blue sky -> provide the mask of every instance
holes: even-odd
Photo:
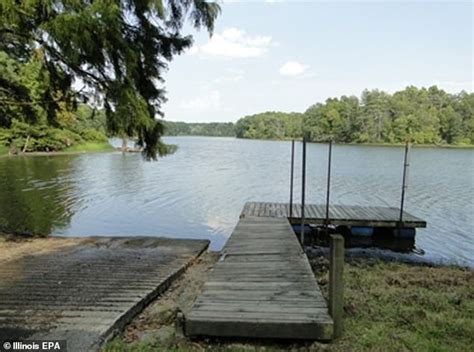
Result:
[[[221,121],[234,121],[246,115],[266,111],[303,111],[312,104],[323,101],[329,97],[360,94],[364,88],[377,88],[390,92],[402,89],[408,85],[423,86],[437,85],[450,92],[473,91],[473,4],[468,1],[372,1],[368,2],[352,1],[341,2],[303,1],[267,2],[263,1],[225,1],[212,38],[205,31],[197,32],[188,28],[186,32],[192,34],[195,40],[193,48],[171,62],[170,69],[165,77],[168,101],[163,107],[166,119],[174,121],[202,122]]]

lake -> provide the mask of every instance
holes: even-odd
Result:
[[[0,158],[0,228],[65,236],[112,235],[144,235],[211,239],[211,249],[221,249],[236,223],[244,203],[250,201],[289,202],[289,184],[290,142],[201,137],[167,137],[165,141],[180,146],[177,152],[156,162],[145,162],[139,154],[108,153]],[[405,210],[428,221],[428,228],[417,230],[416,245],[426,252],[425,257],[432,260],[474,266],[474,150],[466,149],[415,148],[411,152],[411,163]],[[331,200],[333,204],[399,206],[404,148],[335,145],[333,149]],[[307,144],[307,203],[325,203],[327,155],[327,144]],[[301,143],[296,143],[295,201],[299,203],[301,184]]]

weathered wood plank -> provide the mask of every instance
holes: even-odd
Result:
[[[230,321],[226,319],[207,318],[199,318],[187,319],[185,325],[185,333],[192,336],[205,335],[224,337],[232,337],[237,336],[242,337],[265,338],[273,338],[276,336],[283,339],[292,339],[296,338],[303,339],[311,339],[330,340],[332,335],[332,322],[298,322],[261,320],[251,319]]]
[[[185,318],[185,332],[189,335],[232,336],[252,337],[330,339],[332,332],[332,321],[328,314],[327,305],[316,282],[308,261],[298,242],[288,221],[280,216],[286,213],[286,205],[275,203],[259,203],[259,214],[267,214],[267,218],[247,217],[240,220],[223,250],[224,254],[221,261],[216,264],[209,279],[204,285],[203,291]]]
[[[399,209],[392,207],[362,206],[331,205],[329,211],[330,222],[335,225],[358,226],[381,227],[399,227]],[[289,203],[264,203],[250,202],[250,206],[241,212],[247,216],[252,216],[258,218],[287,218],[289,215]],[[326,217],[326,208],[324,204],[305,204],[306,223],[311,224],[323,224]],[[426,221],[404,211],[403,220],[403,226],[410,228],[422,228],[426,227]],[[293,208],[292,220],[296,223],[299,223],[301,215],[301,205],[294,203]],[[249,210],[255,207],[255,211]]]

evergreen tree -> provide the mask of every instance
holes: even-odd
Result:
[[[28,116],[34,121],[40,114],[30,105],[39,105],[45,112],[50,124],[57,126],[61,124],[57,111],[75,102],[77,98],[88,98],[92,95],[100,95],[106,112],[108,130],[113,134],[139,137],[139,143],[145,147],[145,156],[152,158],[166,150],[160,139],[163,132],[163,124],[155,118],[162,115],[161,106],[164,101],[163,74],[168,62],[177,54],[181,53],[192,44],[192,38],[181,33],[185,22],[189,20],[195,28],[205,28],[211,33],[220,8],[218,4],[202,0],[31,0],[27,1],[1,0],[0,5],[0,60],[17,64],[29,62],[40,52],[41,57],[40,70],[45,70],[48,77],[47,89],[35,95],[32,88],[25,83],[2,73],[0,83],[0,110],[6,110],[7,100],[17,102],[18,110],[11,112]],[[88,88],[87,93],[73,94],[71,88],[74,81],[80,79]]]

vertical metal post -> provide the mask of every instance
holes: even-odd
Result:
[[[326,219],[325,223],[326,227],[326,231],[328,230],[329,220],[329,213],[330,193],[330,188],[331,170],[332,150],[332,141],[329,142],[328,159],[328,165],[327,184],[326,205]]]
[[[407,142],[405,147],[404,162],[403,174],[402,187],[401,198],[400,213],[399,226],[402,226],[403,219],[403,215],[405,196],[406,191],[407,187],[408,177],[409,166],[410,148],[411,146],[409,142]]]
[[[293,195],[294,175],[294,150],[295,142],[296,141],[292,140],[291,147],[291,164],[290,169],[291,167],[290,174],[290,194],[289,213],[289,217],[292,218],[293,212]]]
[[[306,142],[305,138],[303,138],[302,145],[302,184],[301,205],[301,230],[300,237],[301,245],[304,246],[304,241],[305,219],[305,195],[306,173]]]

